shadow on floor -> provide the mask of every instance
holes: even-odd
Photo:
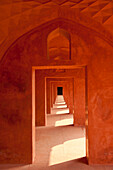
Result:
[[[0,165],[0,170],[19,170],[23,169],[24,170],[29,170],[27,169],[31,166],[28,164],[4,164]]]
[[[69,125],[73,124],[73,114],[66,113],[64,114],[48,114],[47,117],[47,126],[60,126]]]
[[[81,158],[69,161],[64,162],[59,164],[53,165],[47,168],[47,170],[113,170],[113,165],[88,165],[88,162],[86,157],[83,157]]]
[[[85,131],[84,127],[75,127],[72,125],[65,126],[51,127],[40,127],[36,128],[36,155],[35,164],[37,164],[39,168],[40,169],[44,169],[44,170],[49,167],[50,169],[50,166],[55,166],[64,162],[79,158],[85,156]]]

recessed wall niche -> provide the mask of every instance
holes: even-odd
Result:
[[[47,38],[47,58],[51,60],[71,60],[71,37],[69,33],[65,30],[60,28],[58,28],[56,29],[51,32],[50,33]]]

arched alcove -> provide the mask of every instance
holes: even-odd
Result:
[[[70,35],[66,30],[59,28],[58,28],[54,30],[48,35],[47,42],[47,58],[53,60],[70,60],[71,58],[71,39]]]

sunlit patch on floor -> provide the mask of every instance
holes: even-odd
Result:
[[[56,115],[58,114],[51,115],[53,114],[48,114],[47,117],[47,126],[57,126],[72,125],[73,123],[73,114],[60,114]]]
[[[81,137],[83,138],[74,139],[67,141],[62,144],[55,146],[51,149],[50,155],[49,166],[57,164],[68,161],[78,159],[86,156],[85,149],[85,137]]]

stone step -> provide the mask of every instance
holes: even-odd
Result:
[[[53,108],[67,108],[67,104],[53,104]]]
[[[63,95],[57,95],[56,99],[56,103],[58,101],[64,101],[64,99]]]
[[[51,108],[51,114],[62,114],[69,113],[69,108]]]
[[[55,102],[55,104],[66,104],[66,102],[64,101],[60,101],[62,102]]]

